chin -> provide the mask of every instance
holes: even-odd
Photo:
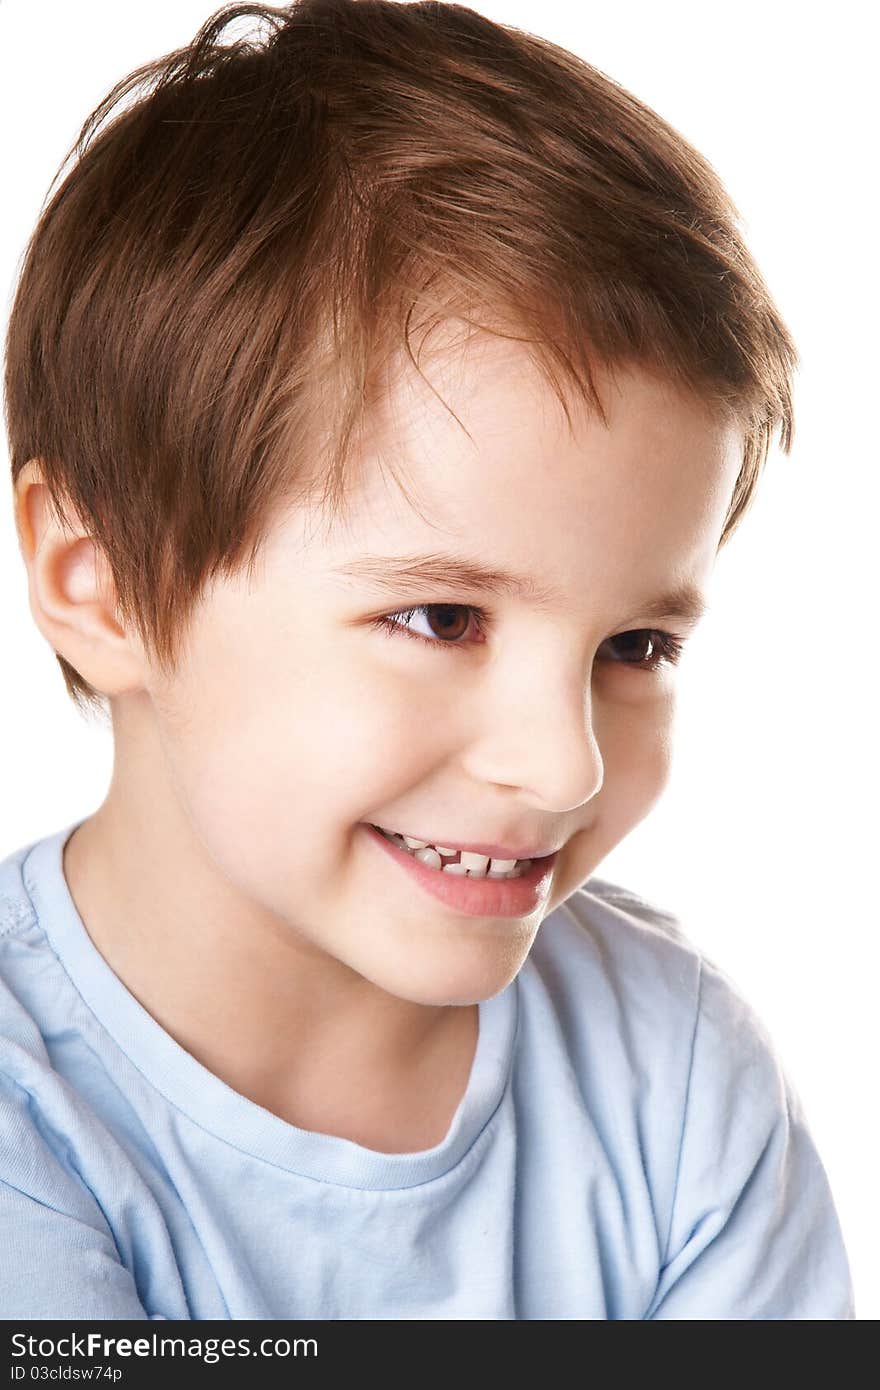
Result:
[[[429,1007],[465,1006],[477,1004],[498,994],[512,982],[527,957],[528,949],[510,950],[508,942],[508,950],[494,952],[489,960],[483,952],[481,960],[447,961],[433,960],[433,970],[427,962],[419,969],[384,977],[374,976],[374,982],[396,997]]]

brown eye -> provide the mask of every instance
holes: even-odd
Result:
[[[467,651],[476,643],[482,645],[493,626],[492,616],[486,609],[467,604],[432,603],[384,615],[373,620],[373,626],[389,634],[410,637],[436,650],[446,649]],[[622,654],[604,658],[611,664],[650,674],[665,666],[670,668],[678,662],[683,652],[684,640],[668,632],[650,629],[639,629],[618,634],[606,640],[602,647],[615,646]],[[419,622],[429,629],[427,633],[418,631],[414,625]],[[472,623],[477,634],[476,638],[466,636]]]
[[[427,604],[381,617],[375,620],[375,625],[385,631],[394,634],[402,633],[435,648],[466,649],[483,638],[489,625],[489,616],[485,610],[472,605],[440,603]],[[417,621],[428,628],[428,634],[414,629]],[[478,637],[466,637],[472,624]]]
[[[425,606],[422,611],[429,625],[439,639],[451,641],[458,641],[467,633],[469,624],[469,610],[462,605],[438,604]]]
[[[646,671],[656,670],[662,665],[673,665],[679,660],[684,644],[668,632],[645,629],[625,632],[608,639],[608,644],[619,644],[624,654],[619,658],[611,657],[612,664],[628,666]]]

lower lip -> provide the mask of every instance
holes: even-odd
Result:
[[[371,825],[363,823],[369,837],[403,870],[409,873],[418,885],[445,905],[471,916],[522,917],[532,913],[548,895],[553,868],[558,852],[533,861],[526,872],[514,879],[490,879],[451,874],[432,868],[394,844]]]

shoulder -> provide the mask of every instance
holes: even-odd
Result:
[[[55,1068],[74,1027],[69,981],[37,917],[23,878],[28,845],[0,862],[0,1227],[15,1254],[14,1260],[0,1261],[0,1314],[5,1318],[143,1318],[147,1315],[134,1282],[132,1246],[124,1224],[110,1214],[115,1210],[142,1211],[149,1196],[143,1184],[133,1185],[133,1171],[118,1145],[67,1079]]]
[[[0,1074],[15,1076],[29,1058],[38,1065],[48,1064],[48,1057],[39,1026],[33,1016],[35,993],[48,984],[53,973],[51,948],[39,922],[24,881],[23,871],[25,862],[33,844],[28,844],[13,851],[0,862]]]
[[[554,910],[541,926],[531,953],[531,993],[541,992],[559,1020],[570,1046],[593,1053],[601,1045],[606,1060],[615,1057],[652,1083],[665,1068],[670,1084],[683,1091],[682,1101],[694,1084],[713,1085],[724,1076],[727,1087],[745,1086],[758,1104],[779,1107],[786,1087],[781,1062],[766,1027],[733,979],[698,946],[693,929],[672,911],[620,885],[594,876]],[[699,1051],[699,1073],[691,1076],[694,1052]]]
[[[70,1034],[75,1019],[81,1023],[84,1006],[58,951],[54,935],[56,917],[56,893],[47,870],[58,858],[66,831],[57,831],[18,847],[0,860],[0,1071],[15,1075],[15,1063],[24,1066],[23,1054],[27,1054],[42,1065],[50,1065],[48,1048]]]
[[[60,964],[39,921],[25,883],[24,866],[33,845],[25,845],[0,860],[0,1133],[5,1141],[13,1125],[20,1148],[21,1130],[42,1106],[48,1104],[59,1080],[53,1070],[44,1034],[48,1032],[43,1001],[58,991]],[[11,1149],[4,1144],[4,1157],[8,1160]]]
[[[97,1118],[58,1067],[59,1059],[78,1024],[77,1012],[80,1002],[33,906],[26,883],[26,861],[33,844],[17,849],[0,863],[0,1182],[51,1208],[93,1212],[93,1203],[82,1184],[71,1181],[70,1169],[80,1170],[80,1158],[107,1140]]]
[[[33,923],[35,919],[34,909],[24,885],[23,876],[23,865],[30,851],[37,842],[35,841],[13,850],[0,860],[0,943],[12,933]]]
[[[556,1008],[576,1027],[579,1018],[593,1027],[616,1021],[619,1027],[628,1016],[633,1027],[640,1018],[648,1035],[655,1034],[658,1025],[678,1031],[692,1029],[698,1001],[703,957],[675,914],[616,883],[593,876],[553,911],[541,925],[529,958],[532,977],[546,990]]]

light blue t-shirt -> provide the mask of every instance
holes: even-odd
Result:
[[[594,876],[546,918],[515,981],[479,1007],[479,1038],[466,1091],[443,1141],[427,1151],[383,1154],[340,1137],[299,1129],[233,1090],[185,1051],[131,995],[91,942],[63,877],[62,848],[78,822],[12,853],[0,865],[0,1315],[5,1319],[849,1319],[855,1316],[847,1258],[827,1178],[805,1124],[802,1107],[758,1018],[727,977],[692,944],[672,915]]]

